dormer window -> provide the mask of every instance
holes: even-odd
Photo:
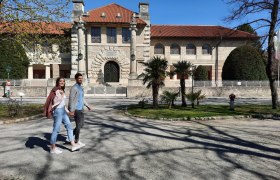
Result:
[[[106,13],[104,12],[102,12],[101,15],[102,18],[105,18],[106,17]]]
[[[122,18],[121,14],[119,13],[117,13],[116,17],[118,18]]]

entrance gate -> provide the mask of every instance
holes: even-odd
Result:
[[[116,62],[110,61],[106,63],[104,69],[104,82],[119,82],[120,73],[120,69],[118,64]]]

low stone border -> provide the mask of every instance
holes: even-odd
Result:
[[[230,119],[235,119],[246,118],[250,118],[263,119],[261,120],[267,119],[280,120],[280,116],[276,116],[272,114],[263,114],[245,115],[227,116],[221,116],[203,117],[194,117],[188,118],[190,117],[178,118],[154,118],[143,116],[133,115],[128,112],[125,109],[124,113],[125,115],[133,117],[148,119],[159,120],[177,121],[197,120],[213,120]]]
[[[214,120],[229,119],[233,119],[248,118],[252,118],[252,116],[250,115],[244,115],[228,116],[220,116],[204,117],[193,117],[189,118],[191,117],[177,118],[154,118],[143,116],[133,115],[126,111],[123,113],[128,116],[140,118],[150,119],[159,120],[177,121],[198,120]]]
[[[214,120],[229,119],[233,119],[250,118],[254,118],[263,120],[266,119],[280,120],[280,116],[276,116],[272,114],[261,114],[249,115],[245,115],[227,116],[221,116],[203,117],[194,117],[188,118],[190,117],[178,118],[154,118],[143,116],[133,115],[125,111],[124,114],[128,116],[134,117],[147,119],[160,120],[176,121],[199,120]]]
[[[41,114],[37,114],[39,115],[36,115],[28,117],[16,119],[10,120],[2,120],[1,119],[0,124],[10,124],[23,122],[36,119],[36,118],[40,118],[44,116]]]

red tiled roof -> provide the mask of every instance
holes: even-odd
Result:
[[[190,26],[184,25],[152,25],[151,28],[151,37],[154,38],[218,38],[222,36],[222,38],[258,38],[258,36],[251,34],[247,32],[236,30],[234,30],[220,26],[196,26],[188,25]]]
[[[126,24],[131,22],[131,18],[134,12],[121,6],[117,4],[113,3],[99,8],[94,9],[90,11],[89,10],[89,15],[88,17],[84,17],[84,21],[86,22],[99,23],[126,23]],[[137,23],[145,25],[146,24],[145,21],[139,18],[138,20],[137,18]],[[102,13],[105,13],[105,17],[101,17]],[[120,13],[120,17],[117,17],[117,14]]]
[[[10,33],[15,34],[19,33],[36,34],[40,34],[57,35],[61,35],[65,33],[65,30],[67,30],[71,29],[72,25],[71,23],[53,22],[48,23],[48,22],[5,22],[7,23],[0,24],[0,33]]]

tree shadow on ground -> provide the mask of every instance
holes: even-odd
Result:
[[[228,155],[231,154],[252,157],[270,160],[268,161],[280,162],[280,149],[270,147],[227,133],[228,127],[221,130],[213,126],[198,121],[188,122],[205,128],[201,129],[197,129],[192,127],[181,127],[169,123],[159,122],[128,117],[124,120],[119,118],[118,116],[113,115],[103,119],[101,116],[96,117],[94,116],[89,117],[86,123],[89,127],[96,126],[98,127],[98,136],[94,138],[95,145],[90,148],[115,163],[115,168],[119,170],[119,175],[121,179],[128,179],[132,177],[136,179],[144,179],[132,167],[136,160],[140,157],[147,159],[152,159],[162,152],[168,155],[177,151],[202,150],[206,153],[212,152],[225,163],[229,163],[232,167],[228,168],[222,167],[222,176],[227,180],[230,176],[230,172],[237,169],[249,173],[262,179],[276,179],[278,178],[268,173],[260,172],[241,163],[237,160]],[[132,144],[137,152],[129,155],[126,154],[120,157],[116,158],[111,154],[109,149],[105,150],[100,150],[105,148],[107,148],[104,142],[113,141],[116,137]],[[157,138],[159,141],[164,140],[168,140],[180,142],[183,144],[187,143],[187,147],[178,147],[170,148],[162,147],[162,149],[155,150],[152,144],[145,141],[144,137]],[[139,145],[126,136],[128,134],[132,136],[137,136],[138,142],[144,144],[144,148],[142,147],[138,149]],[[164,163],[168,164],[170,169],[173,169],[172,165],[165,162]],[[126,165],[125,171],[119,167]],[[244,134],[250,134],[250,131],[244,131]],[[119,105],[118,107],[114,107],[114,109],[121,109]],[[109,112],[102,112],[108,116]],[[202,176],[199,178],[208,178]],[[157,159],[158,162],[163,160]]]
[[[128,179],[189,179],[193,178],[200,179],[233,179],[237,178],[250,179],[279,179],[280,152],[279,135],[275,127],[271,128],[266,128],[264,132],[259,129],[264,128],[261,123],[256,126],[249,124],[245,126],[237,124],[234,127],[229,124],[216,124],[209,121],[168,122],[148,120],[123,116],[122,113],[115,113],[116,110],[105,110],[96,110],[86,115],[85,127],[81,130],[81,138],[86,141],[87,146],[74,156],[70,153],[64,153],[60,156],[52,156],[46,153],[39,165],[39,169],[37,163],[32,164],[33,153],[23,162],[4,164],[0,165],[0,169],[15,169],[16,172],[23,172],[27,170],[38,168],[33,171],[34,175],[34,179],[58,179],[60,176],[66,179],[70,179],[77,176],[81,179],[119,179],[123,180]],[[49,151],[49,145],[50,133],[39,134],[42,124],[37,123],[31,128],[26,126],[20,128],[27,132],[38,130],[38,136],[32,136],[28,138],[25,144],[26,147],[32,149],[39,147],[45,151]],[[4,152],[1,151],[2,156],[9,155],[10,147]],[[59,135],[57,140],[64,142],[66,137]],[[4,136],[5,142],[16,138]],[[54,169],[58,162],[61,163],[61,169]],[[262,137],[261,141],[255,141],[258,136]],[[274,134],[269,137],[269,129]],[[84,171],[87,167],[91,171]],[[19,137],[25,134],[18,133]],[[17,150],[22,151],[21,146]],[[108,171],[101,169],[106,167]],[[263,143],[266,139],[269,142]],[[20,142],[20,139],[16,143]]]

